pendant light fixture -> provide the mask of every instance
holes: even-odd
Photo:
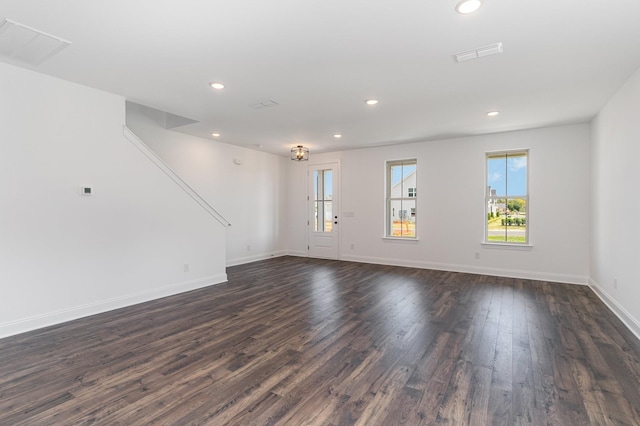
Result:
[[[308,161],[309,157],[309,149],[301,145],[297,145],[297,146],[292,148],[291,151],[291,160],[300,161]]]

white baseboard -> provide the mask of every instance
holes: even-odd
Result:
[[[287,257],[288,256],[301,257],[309,257],[307,251],[290,250],[286,252]]]
[[[281,257],[287,255],[287,251],[280,251],[276,252],[243,257],[232,259],[227,260],[226,267],[241,265],[249,263],[268,259],[277,257]]]
[[[588,285],[588,277],[566,274],[548,273],[536,271],[516,270],[454,264],[405,260],[362,256],[347,255],[341,257],[341,260],[395,266],[413,267],[415,268],[467,273],[498,276],[503,277],[537,280],[551,282],[557,282],[584,285]]]
[[[2,323],[0,323],[0,338],[6,337],[66,322],[85,317],[169,296],[217,284],[228,281],[225,273],[220,275],[205,277],[200,279],[174,284],[151,290],[134,293],[65,309],[58,310],[35,316]]]
[[[594,280],[590,279],[589,284],[594,292],[603,302],[623,323],[639,340],[640,338],[640,321],[634,317],[599,285]]]

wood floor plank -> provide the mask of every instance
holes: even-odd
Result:
[[[513,316],[516,315],[513,308],[514,301],[513,290],[509,285],[503,283],[500,288],[500,311],[498,321],[498,332],[497,332],[492,371],[490,392],[488,405],[488,424],[497,425],[510,425],[512,414],[511,410],[512,404],[512,382],[513,378],[512,374],[513,354]]]
[[[302,258],[284,257],[228,268],[228,283],[153,301],[0,340],[0,425],[66,424],[133,425],[164,424],[233,425],[486,425],[546,424],[553,425],[640,425],[640,343],[587,287],[482,275]]]
[[[538,302],[539,296],[537,291],[525,300],[525,310],[527,318],[529,340],[533,374],[534,394],[539,408],[548,424],[561,424],[562,415],[559,410],[559,398],[558,391],[555,385],[552,359],[554,331],[550,321],[551,315],[546,305]]]

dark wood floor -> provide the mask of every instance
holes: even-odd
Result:
[[[0,340],[0,424],[152,424],[325,425],[466,424],[640,425],[640,342],[610,313],[588,287],[417,269],[284,257],[228,269],[228,283]]]

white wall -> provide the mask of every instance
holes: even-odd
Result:
[[[126,101],[120,97],[0,63],[0,238],[0,337],[6,336],[95,313],[219,282],[225,281],[225,229],[195,203],[123,137]],[[80,195],[80,185],[91,185],[96,193],[89,197]],[[189,272],[184,272],[183,264],[189,264]]]
[[[582,124],[393,146],[311,155],[310,164],[339,161],[341,165],[341,183],[340,259],[348,260],[500,275],[584,284],[588,282],[589,265],[590,187],[590,126]],[[532,248],[528,250],[488,248],[481,244],[484,235],[485,151],[530,148],[530,202],[528,219]],[[382,238],[384,231],[384,177],[386,160],[418,159],[418,242],[389,241]],[[289,171],[290,212],[298,212],[289,229],[291,253],[306,253],[306,190],[304,186],[306,165],[291,163]],[[571,219],[559,220],[560,214]],[[345,217],[344,212],[354,215]]]
[[[614,96],[601,111],[592,124],[592,224],[591,275],[592,285],[599,294],[640,338],[640,275],[638,268],[640,261],[640,224],[639,220],[640,204],[640,192],[638,184],[638,169],[640,157],[640,68]]]
[[[223,143],[215,140],[200,138],[164,129],[164,112],[128,102],[127,107],[127,126],[156,153],[190,186],[233,225],[227,230],[227,265],[234,265],[285,254],[284,232],[286,199],[285,174],[287,158]],[[234,159],[240,160],[240,165],[234,164]]]

